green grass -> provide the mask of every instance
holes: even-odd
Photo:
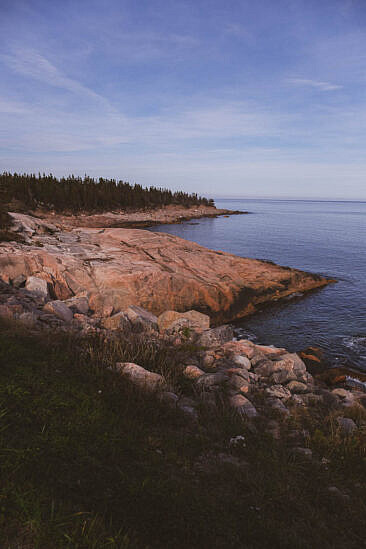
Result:
[[[365,546],[365,438],[362,432],[348,440],[341,439],[334,429],[331,415],[320,409],[312,415],[298,415],[290,426],[283,425],[284,439],[279,443],[264,433],[264,424],[253,430],[233,416],[223,404],[214,412],[203,411],[198,424],[190,424],[177,412],[168,408],[154,395],[143,395],[108,368],[118,360],[135,362],[166,375],[176,390],[187,390],[181,383],[181,364],[187,348],[170,349],[136,336],[107,342],[97,338],[80,338],[52,333],[33,335],[16,326],[4,323],[0,327],[0,547],[5,549],[28,548],[216,548],[359,548]],[[240,452],[249,466],[239,469],[228,465],[201,472],[195,465],[202,454],[227,452],[230,436],[245,433],[248,445]],[[288,445],[291,429],[307,428],[306,444],[313,448],[319,463],[305,463],[294,459]],[[327,493],[327,487],[334,485],[350,495],[350,501],[337,501]],[[320,463],[322,456],[331,459],[326,468]]]

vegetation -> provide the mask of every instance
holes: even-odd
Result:
[[[109,368],[116,360],[133,361],[169,376],[176,390],[185,390],[180,381],[181,358],[189,349],[176,347],[173,353],[162,344],[143,341],[138,334],[107,341],[95,336],[84,337],[46,332],[35,335],[16,325],[3,321],[0,325],[0,467],[2,472],[0,490],[0,546],[5,549],[94,548],[249,548],[257,549],[360,548],[365,540],[365,516],[364,481],[366,474],[365,433],[360,432],[345,439],[338,435],[328,409],[314,408],[311,415],[305,412],[282,424],[282,439],[278,442],[268,435],[259,423],[254,431],[221,405],[214,411],[201,411],[198,422],[191,424],[176,411],[169,408],[154,395],[141,394]],[[228,452],[230,436],[245,435],[246,447],[233,453],[244,461],[244,466],[239,468],[229,463],[211,467],[207,456]],[[318,462],[296,460],[288,447],[293,433],[305,429],[308,444],[319,458]],[[338,498],[328,492],[329,486],[337,486],[349,499]]]
[[[50,174],[44,175],[8,173],[4,172],[0,177],[0,187],[2,191],[2,202],[12,204],[17,208],[33,209],[40,208],[50,209],[60,212],[99,212],[123,209],[134,209],[155,208],[172,204],[184,206],[203,205],[214,205],[213,201],[199,196],[182,192],[173,192],[167,189],[151,187],[145,188],[138,184],[132,185],[126,182],[101,178],[97,180],[86,176],[82,178],[73,176],[64,177],[59,179]]]

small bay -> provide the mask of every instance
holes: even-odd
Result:
[[[304,296],[296,296],[291,300],[271,306],[239,322],[244,334],[262,343],[283,346],[294,351],[313,345],[322,347],[334,366],[347,364],[366,371],[366,202],[315,201],[250,199],[216,199],[216,205],[220,208],[249,211],[251,215],[241,215],[197,220],[176,225],[161,225],[151,230],[170,233],[213,249],[232,253],[241,256],[274,261],[278,264],[318,273],[338,279],[337,283]]]

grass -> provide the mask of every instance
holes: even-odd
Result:
[[[0,546],[5,549],[49,548],[254,548],[359,548],[365,546],[365,487],[366,469],[365,434],[361,429],[353,438],[343,439],[336,430],[332,412],[319,408],[312,414],[303,413],[282,425],[283,439],[279,442],[266,434],[261,423],[254,429],[233,415],[223,404],[214,411],[203,411],[198,422],[190,424],[180,413],[167,407],[154,395],[142,394],[108,368],[118,360],[135,362],[166,375],[176,391],[188,390],[181,382],[182,358],[191,350],[183,347],[173,350],[135,335],[108,341],[93,337],[82,338],[58,333],[31,334],[21,327],[3,322],[0,326]],[[247,447],[235,453],[248,464],[240,468],[227,464],[212,466],[209,457],[228,451],[230,436],[245,435]],[[304,444],[313,448],[317,461],[300,461],[294,458],[289,447],[290,437],[300,429],[305,429]],[[336,486],[351,499],[339,500],[329,494],[328,486]],[[323,457],[330,461],[325,466],[320,462]]]

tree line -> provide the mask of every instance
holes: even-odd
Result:
[[[57,178],[50,174],[22,174],[3,172],[0,176],[0,198],[3,208],[0,203],[0,212],[7,205],[14,205],[16,209],[31,209],[42,208],[66,213],[91,212],[102,212],[121,209],[133,210],[159,207],[173,204],[187,207],[197,205],[214,205],[214,200],[200,197],[195,193],[186,193],[181,191],[173,192],[168,189],[152,187],[145,188],[138,184],[131,185],[130,183],[119,180],[102,178],[96,179],[86,176],[82,178],[71,175],[67,177]]]

